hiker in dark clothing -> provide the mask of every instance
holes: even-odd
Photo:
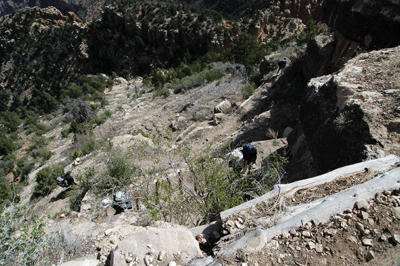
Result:
[[[73,173],[71,171],[67,171],[67,173],[65,175],[65,179],[68,183],[69,187],[70,186],[74,184],[79,186],[75,181],[71,174]]]
[[[253,166],[251,165],[256,163],[257,155],[257,150],[252,144],[248,143],[244,145],[242,149],[243,157],[243,158],[246,163],[246,165]]]
[[[287,62],[287,58],[286,57],[282,59],[278,64],[278,69],[276,73],[276,75],[286,66]]]

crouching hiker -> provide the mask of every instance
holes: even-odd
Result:
[[[73,185],[75,185],[79,186],[79,184],[75,182],[75,181],[71,174],[73,173],[71,171],[67,171],[65,175],[57,178],[57,184],[62,187],[69,187]]]
[[[244,145],[242,149],[243,157],[243,158],[246,163],[246,167],[249,166],[249,170],[251,170],[253,165],[254,164],[256,163],[257,155],[257,149],[250,143],[248,143]]]
[[[116,211],[115,215],[116,214],[118,214],[122,212],[127,209],[132,209],[132,205],[130,200],[128,196],[123,192],[122,191],[118,191],[114,194],[113,199],[113,207]]]

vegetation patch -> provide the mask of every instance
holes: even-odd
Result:
[[[64,171],[62,167],[56,166],[52,167],[46,167],[42,169],[37,173],[35,178],[37,183],[34,192],[36,196],[45,196],[49,194],[53,191],[53,189],[57,187],[56,178],[60,176],[64,175]]]

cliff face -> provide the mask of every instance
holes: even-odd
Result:
[[[349,1],[339,0],[325,0],[323,7],[323,16],[322,20],[330,26],[348,38],[357,41],[361,45],[370,49],[374,49],[397,46],[400,42],[400,23],[399,19],[400,9],[400,5],[391,3],[387,1],[359,1],[353,0]]]
[[[292,17],[300,18],[303,22],[307,22],[311,19],[318,21],[320,21],[322,16],[322,5],[325,0],[284,0],[286,1],[281,0],[280,3],[281,9],[283,9],[283,12],[290,15]]]
[[[305,176],[321,174],[340,167],[370,159],[378,158],[390,154],[399,155],[400,130],[399,129],[400,113],[398,108],[400,71],[399,65],[400,61],[400,46],[361,54],[348,62],[340,72],[311,79],[306,89],[307,94],[300,108],[299,122],[299,129],[289,139],[292,154],[297,157],[297,169],[291,169],[291,180]],[[303,171],[298,171],[300,167]]]
[[[342,166],[391,153],[397,154],[398,149],[392,140],[398,138],[396,134],[398,112],[396,108],[397,90],[398,48],[365,53],[369,51],[400,45],[400,36],[394,32],[400,32],[398,16],[400,5],[381,1],[355,1],[325,0],[323,4],[322,20],[338,32],[335,36],[319,36],[308,44],[307,52],[304,58],[303,71],[306,80],[312,78],[305,89],[305,96],[300,108],[299,123],[288,139],[292,157],[289,169],[290,181],[320,174]],[[340,70],[337,74],[329,74]]]
[[[398,3],[386,1],[359,1],[353,0],[349,1],[339,0],[325,0],[323,4],[323,10],[322,21],[334,29],[342,35],[335,52],[335,65],[339,67],[343,66],[344,62],[361,52],[384,48],[393,47],[400,44],[400,22],[399,18],[400,10],[400,6]]]

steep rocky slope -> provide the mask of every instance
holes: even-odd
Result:
[[[398,143],[398,89],[399,47],[359,54],[336,73],[331,74],[334,42],[333,36],[321,36],[309,46],[308,52],[317,52],[318,59],[315,64],[304,64],[304,58],[314,57],[309,54],[299,60],[294,56],[286,69],[278,76],[274,70],[266,73],[265,83],[247,100],[242,99],[241,90],[245,83],[244,75],[232,75],[167,98],[153,97],[153,93],[143,85],[141,79],[125,80],[119,77],[106,95],[110,104],[105,107],[112,115],[104,124],[94,126],[93,133],[97,142],[107,141],[101,149],[82,158],[79,164],[75,163],[67,152],[80,142],[72,136],[63,139],[60,134],[68,125],[61,123],[62,115],[58,114],[53,121],[46,121],[54,127],[46,136],[50,141],[48,146],[54,153],[51,159],[34,170],[29,177],[29,185],[22,195],[22,203],[29,206],[28,213],[49,214],[46,231],[60,231],[65,240],[75,251],[71,257],[54,255],[55,261],[65,261],[73,256],[96,255],[86,261],[97,264],[97,254],[102,264],[108,260],[111,265],[146,264],[173,265],[173,262],[183,265],[244,265],[288,264],[337,265],[341,264],[394,263],[398,261],[399,235],[399,174]],[[192,239],[186,228],[163,222],[155,222],[147,208],[138,200],[134,210],[117,215],[109,208],[102,208],[102,200],[112,195],[97,196],[91,191],[85,192],[79,212],[70,212],[70,193],[75,190],[58,188],[47,197],[31,198],[37,172],[47,166],[60,163],[80,177],[91,171],[99,174],[109,160],[108,147],[132,148],[135,152],[129,154],[142,169],[155,169],[159,172],[146,181],[147,187],[154,188],[159,180],[165,178],[177,184],[183,179],[190,186],[188,177],[191,169],[187,166],[179,148],[189,147],[194,158],[225,145],[231,141],[236,148],[251,140],[258,148],[260,157],[256,163],[256,172],[262,165],[261,159],[271,152],[285,147],[291,157],[286,182],[318,175],[342,166],[368,159],[391,155],[380,160],[357,165],[358,169],[350,175],[340,175],[344,170],[355,167],[341,168],[328,174],[333,180],[327,180],[320,177],[282,186],[266,195],[268,201],[262,203],[251,201],[239,207],[244,212],[230,221],[226,212],[221,213],[222,222],[205,227],[193,227],[201,223],[192,216],[184,217],[193,234]],[[189,207],[182,205],[165,213],[164,220],[175,222],[174,212]],[[152,157],[144,157],[137,147],[152,151]],[[333,203],[338,203],[330,212],[318,212]],[[281,55],[267,57],[273,67]],[[195,235],[204,251],[210,252],[201,254],[194,239]],[[212,251],[215,258],[193,259],[198,256],[208,256]],[[189,245],[180,245],[179,240],[187,237]],[[83,259],[68,265],[82,265]],[[284,195],[283,191],[291,186],[293,190]],[[135,249],[131,250],[128,242],[134,242]],[[143,95],[134,98],[142,88]],[[323,215],[322,223],[316,218]],[[364,194],[366,202],[359,200]],[[326,76],[309,79],[322,74]],[[133,185],[128,190],[138,189]],[[372,166],[376,162],[380,169]],[[276,229],[274,236],[268,235]]]
[[[208,265],[212,261],[234,266],[238,263],[304,263],[308,262],[337,265],[338,256],[356,265],[370,260],[374,261],[381,260],[386,256],[391,260],[397,260],[393,252],[398,249],[395,240],[399,232],[399,220],[394,213],[399,203],[396,187],[390,186],[383,191],[386,197],[382,200],[378,194],[376,203],[370,202],[371,210],[362,212],[358,209],[341,215],[342,219],[347,219],[347,228],[338,217],[332,224],[324,220],[320,225],[316,222],[307,225],[308,221],[304,220],[303,227],[294,224],[290,227],[280,230],[273,241],[267,241],[267,245],[257,244],[263,251],[243,251],[244,247],[238,239],[243,236],[251,241],[258,241],[258,229],[263,220],[271,221],[280,226],[279,217],[293,217],[293,210],[290,206],[314,206],[321,203],[321,198],[335,196],[350,204],[347,208],[353,208],[347,195],[355,185],[371,180],[379,181],[378,174],[397,167],[399,161],[398,157],[392,156],[389,163],[378,161],[376,165],[383,168],[376,169],[369,164],[362,165],[352,174],[341,176],[337,171],[330,174],[334,180],[314,181],[319,179],[304,180],[308,184],[305,190],[297,183],[288,186],[298,187],[285,202],[285,206],[273,204],[274,198],[267,202],[267,211],[263,204],[250,202],[246,203],[250,210],[242,209],[242,213],[233,220],[233,227],[226,219],[224,228],[217,224],[207,227],[192,228],[193,237],[203,232],[203,239],[197,237],[205,251],[211,244],[217,257],[192,261],[193,265]],[[267,130],[261,125],[274,125],[274,118],[265,113],[257,113],[258,106],[263,104],[273,83],[265,83],[247,102],[240,98],[240,76],[224,79],[198,88],[181,95],[175,95],[165,99],[161,98],[152,99],[151,92],[147,92],[140,98],[133,100],[127,95],[133,94],[136,88],[143,86],[140,80],[133,80],[129,83],[122,79],[106,94],[111,104],[105,108],[113,111],[113,116],[105,123],[95,128],[94,132],[98,139],[109,138],[117,146],[127,148],[139,145],[142,140],[153,142],[143,137],[137,138],[135,131],[143,131],[153,136],[160,135],[168,136],[172,141],[172,150],[183,144],[191,147],[194,155],[204,153],[209,145],[216,148],[230,140],[240,139],[244,132],[248,139],[257,138],[260,130]],[[155,261],[160,252],[167,254],[159,261],[159,265],[166,265],[172,260],[183,265],[200,254],[187,251],[184,256],[177,250],[167,250],[163,243],[170,243],[174,237],[158,238],[153,234],[163,235],[167,232],[177,232],[183,228],[153,221],[140,203],[136,210],[115,216],[110,209],[101,209],[101,202],[103,198],[87,192],[79,213],[68,213],[70,201],[65,196],[68,191],[58,187],[50,196],[35,200],[28,212],[36,214],[39,210],[44,214],[50,214],[53,218],[48,221],[48,231],[60,231],[69,239],[71,247],[87,238],[95,242],[101,256],[101,261],[105,262],[111,251],[113,265],[125,265],[126,261],[138,259],[137,264],[141,265],[145,258]],[[72,169],[77,176],[84,173],[88,167],[100,168],[106,158],[101,153],[94,153],[82,158],[79,165],[73,167],[73,163],[63,152],[73,145],[72,139],[63,139],[60,135],[61,128],[56,128],[47,135],[52,140],[49,144],[55,154],[45,166],[66,160],[71,163],[64,169]],[[394,57],[386,57],[387,53],[397,53],[398,47],[387,50],[363,54],[348,63],[341,74],[347,73],[349,68],[370,59],[370,65],[379,64],[385,65]],[[285,139],[272,139],[255,142],[261,158],[274,150],[286,145]],[[214,114],[214,107],[225,99],[235,102],[235,107],[229,112]],[[138,243],[138,247],[143,249],[130,250],[124,243],[130,239],[136,239],[138,235],[146,239],[146,243]],[[172,162],[177,165],[181,159],[177,157],[170,157],[175,153],[165,150],[169,154],[162,169],[167,172],[172,169],[168,164]],[[155,161],[141,157],[136,159],[141,166],[151,168]],[[333,245],[333,240],[342,243],[352,243],[349,249],[341,249],[341,255],[337,246]],[[239,248],[229,256],[221,256],[228,253],[222,251],[232,244]],[[167,129],[173,123],[175,130],[171,136]],[[364,239],[372,239],[374,244],[361,244]],[[36,171],[30,174],[32,189]],[[365,111],[372,110],[381,104],[377,102]],[[31,193],[27,190],[24,202],[28,201]],[[83,249],[91,254],[97,251],[90,249]],[[372,221],[361,217],[373,216]],[[285,186],[281,186],[282,200]],[[367,253],[377,259],[366,258]],[[181,163],[180,167],[185,174],[185,168]],[[142,229],[144,225],[149,226],[147,231]],[[276,205],[281,208],[272,211]],[[266,222],[264,229],[270,227]],[[257,168],[262,163],[257,161]],[[224,219],[229,216],[221,214]],[[395,184],[398,177],[395,173]],[[212,244],[217,240],[221,240],[216,244]],[[147,257],[148,248],[151,252]],[[314,83],[321,78],[315,78]],[[256,127],[259,131],[252,131]],[[357,192],[361,195],[368,194]],[[254,208],[261,212],[255,212]]]

